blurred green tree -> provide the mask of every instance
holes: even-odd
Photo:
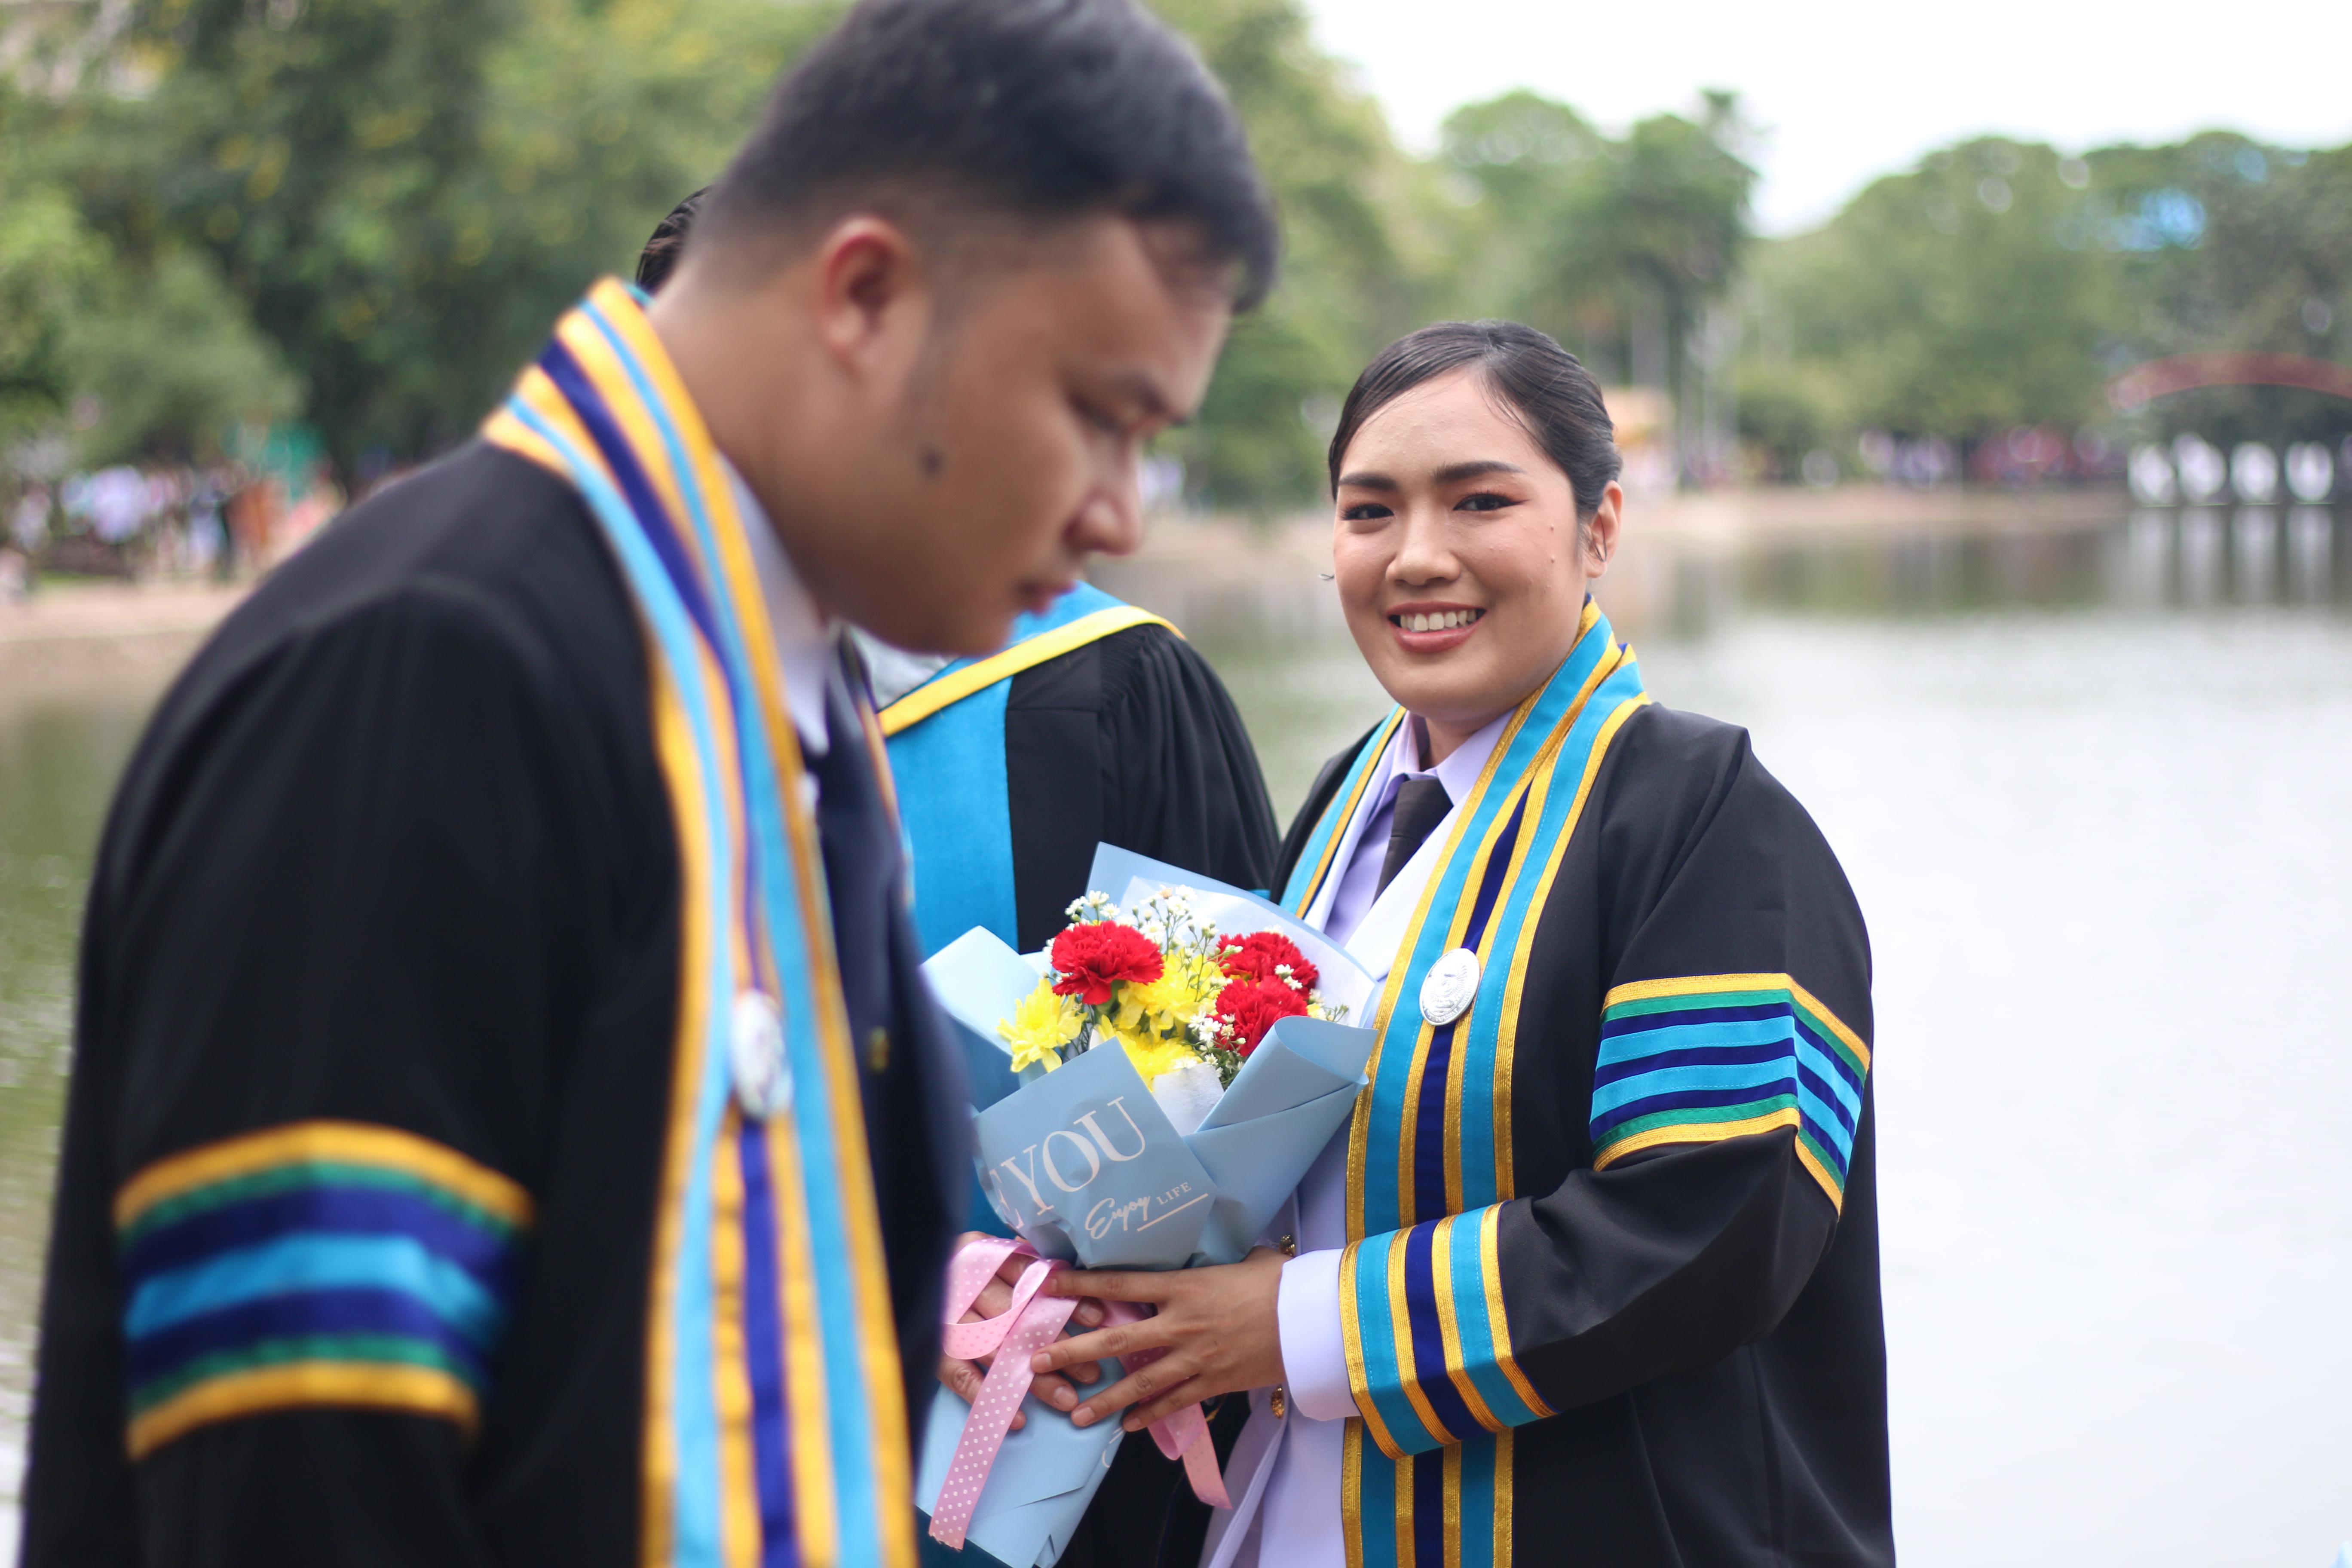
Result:
[[[1864,428],[1971,442],[2020,425],[2110,426],[2117,435],[2163,436],[2194,426],[2214,440],[2340,438],[2352,418],[2342,400],[2277,388],[2218,388],[2177,395],[2122,421],[2104,395],[2109,378],[2135,363],[2175,353],[2230,350],[2298,353],[2352,362],[2352,148],[2310,153],[2267,146],[2233,133],[2208,132],[2174,145],[2111,147],[2070,158],[2047,146],[1982,138],[1933,153],[1912,171],[1874,183],[1820,230],[1763,246],[1742,292],[1752,329],[1739,374],[1743,433],[1787,472],[1815,445],[1843,451]]]
[[[1237,322],[1196,424],[1164,439],[1162,447],[1185,460],[1196,500],[1255,510],[1308,500],[1322,493],[1323,454],[1345,390],[1378,347],[1418,322],[1435,278],[1435,260],[1413,218],[1426,194],[1426,177],[1397,152],[1378,108],[1313,44],[1305,14],[1296,0],[1153,0],[1156,10],[1193,42],[1232,96],[1283,216],[1285,238],[1284,277],[1261,310]]]
[[[1444,126],[1440,158],[1468,213],[1454,232],[1457,289],[1474,310],[1507,314],[1545,329],[1582,357],[1601,379],[1682,390],[1684,405],[1700,403],[1699,379],[1712,355],[1699,332],[1711,307],[1729,290],[1751,235],[1749,202],[1757,174],[1739,153],[1747,133],[1733,93],[1707,92],[1696,119],[1666,113],[1642,120],[1620,140],[1603,135],[1566,105],[1522,89],[1457,110]]]
[[[0,80],[0,211],[7,216],[0,224],[0,443],[52,422],[65,410],[72,389],[73,372],[64,348],[67,331],[86,282],[100,260],[101,249],[83,224],[70,192],[31,167],[33,107]]]
[[[1737,151],[1745,134],[1734,94],[1709,92],[1699,120],[1666,113],[1640,121],[1620,141],[1601,134],[1567,106],[1522,90],[1457,110],[1444,127],[1441,156],[1485,218],[1473,242],[1482,253],[1471,268],[1469,290],[1576,345],[1622,374],[1636,319],[1646,306],[1656,310],[1664,342],[1680,343],[1706,305],[1728,287],[1750,234],[1748,203],[1757,174]]]
[[[2050,423],[2072,427],[2098,416],[2103,384],[2116,363],[2124,320],[2113,269],[2095,245],[2061,243],[2067,225],[2079,220],[2087,173],[2046,146],[1985,138],[1932,154],[1916,171],[1875,181],[1820,231],[1767,246],[1757,258],[1750,308],[1761,317],[1740,375],[1745,434],[1774,448],[1785,472],[1802,456],[1802,445],[1831,442],[1868,426],[1904,435],[1972,439],[2019,425]]]
[[[70,188],[43,166],[42,127],[52,105],[0,88],[0,207],[9,216],[0,226],[0,440],[69,426],[73,437],[61,450],[64,459],[89,465],[145,459],[205,460],[218,456],[227,426],[238,419],[275,419],[298,406],[299,388],[273,347],[257,330],[207,255],[164,237],[135,247],[115,243],[86,224]]]
[[[178,248],[210,258],[265,337],[299,371],[302,411],[347,479],[373,453],[409,461],[462,438],[587,278],[626,267],[653,223],[677,198],[715,176],[779,70],[834,22],[839,5],[719,0],[138,0],[112,49],[120,70],[54,109],[48,128],[77,211],[96,239],[144,261]],[[1425,195],[1426,174],[1397,153],[1377,109],[1314,47],[1296,0],[1166,0],[1162,7],[1225,81],[1257,145],[1286,220],[1286,279],[1267,308],[1238,327],[1197,426],[1171,439],[1202,500],[1257,508],[1310,498],[1336,400],[1370,352],[1414,321],[1432,271],[1408,216]],[[199,273],[172,261],[184,300]],[[136,353],[129,322],[114,348]]]
[[[1454,213],[1445,229],[1454,299],[1469,311],[1511,317],[1536,325],[1590,355],[1593,337],[1608,333],[1614,304],[1609,281],[1564,268],[1557,245],[1604,179],[1597,166],[1609,155],[1610,142],[1569,106],[1524,89],[1456,110],[1442,127],[1439,158]]]
[[[832,19],[832,8],[731,0],[139,0],[115,49],[152,80],[142,94],[85,90],[58,116],[82,212],[100,235],[141,250],[177,243],[213,257],[257,325],[301,372],[304,412],[347,477],[374,450],[403,460],[446,447],[471,428],[565,303],[597,272],[624,268],[660,212],[714,173],[780,67]]]
[[[74,368],[77,410],[74,454],[84,466],[145,460],[210,462],[221,456],[233,422],[265,426],[300,408],[301,386],[273,344],[254,327],[210,256],[182,245],[166,243],[143,262],[100,268],[65,335],[65,354]]]

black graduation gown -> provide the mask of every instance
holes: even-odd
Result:
[[[1524,966],[1509,1127],[1517,1194],[1496,1212],[1494,1262],[1517,1367],[1551,1413],[1507,1429],[1501,1439],[1508,1519],[1490,1555],[1482,1539],[1462,1559],[1634,1568],[1785,1563],[1882,1565],[1893,1563],[1874,1177],[1874,1120],[1865,1082],[1839,1208],[1789,1128],[1706,1142],[1667,1142],[1595,1164],[1594,1127],[1605,999],[1623,985],[1664,977],[1790,975],[1865,1041],[1871,1032],[1868,942],[1857,906],[1833,856],[1805,811],[1753,756],[1744,730],[1646,705],[1626,717],[1594,778],[1585,819],[1569,841]],[[1446,1447],[1421,1438],[1395,1484],[1421,1503],[1417,1526],[1397,1527],[1365,1502],[1366,1563],[1444,1562],[1436,1510],[1449,1479]],[[1327,765],[1286,837],[1280,878],[1286,883],[1370,735]],[[1461,1409],[1440,1376],[1425,1395],[1441,1415]],[[1498,1442],[1455,1413],[1474,1445]],[[1365,1436],[1366,1470],[1388,1463]],[[1465,1507],[1460,1529],[1486,1533]]]
[[[1020,950],[1041,949],[1067,924],[1066,905],[1083,894],[1097,843],[1108,842],[1247,889],[1270,887],[1279,837],[1256,755],[1239,714],[1213,669],[1189,642],[1160,626],[1144,625],[1118,631],[1013,676],[1004,730]]]
[[[110,818],[89,900],[70,1094],[44,1304],[23,1553],[32,1568],[304,1563],[629,1565],[638,1563],[648,1279],[680,977],[677,837],[650,729],[647,658],[635,607],[585,507],[570,485],[513,454],[477,443],[352,511],[271,577],[213,638],[167,697],[131,763]],[[162,1157],[253,1130],[319,1119],[394,1129],[520,1184],[537,1210],[476,1436],[434,1416],[348,1408],[292,1408],[200,1426],[131,1462],[126,1456],[125,1308],[111,1205],[125,1181]],[[929,1405],[941,1268],[968,1181],[960,1062],[919,978],[895,848],[853,721],[836,705],[835,747],[818,771],[828,803],[864,798],[863,815],[821,819],[848,1005],[859,1051],[864,1104],[912,1421]]]

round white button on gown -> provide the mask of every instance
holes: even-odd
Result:
[[[1420,990],[1420,1008],[1425,1022],[1442,1027],[1460,1018],[1469,1008],[1476,994],[1480,977],[1480,966],[1476,954],[1467,948],[1457,948],[1444,954],[1429,968]]]
[[[791,1107],[793,1092],[793,1078],[785,1056],[782,1017],[775,1001],[761,992],[747,989],[737,995],[731,1014],[730,1061],[737,1100],[745,1115],[761,1121]]]

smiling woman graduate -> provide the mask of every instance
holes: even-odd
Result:
[[[1336,580],[1353,636],[1398,708],[1325,768],[1285,845],[1284,901],[1384,977],[1368,1089],[1261,1251],[1239,1265],[1166,1275],[1063,1274],[1059,1291],[1157,1303],[1158,1316],[1051,1346],[1039,1368],[1160,1345],[1167,1356],[1084,1402],[1082,1420],[1125,1409],[1130,1428],[1220,1391],[1256,1391],[1226,1479],[1238,1505],[1212,1526],[1205,1563],[1486,1568],[1517,1561],[1612,1565],[1892,1563],[1870,1094],[1869,948],[1856,901],[1820,831],[1732,726],[1658,707],[1589,593],[1617,544],[1622,500],[1610,422],[1592,378],[1549,337],[1507,322],[1429,327],[1385,350],[1351,391],[1331,447]]]

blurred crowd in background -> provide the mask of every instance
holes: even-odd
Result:
[[[1153,0],[1202,49],[1248,121],[1286,218],[1286,276],[1270,307],[1238,327],[1201,419],[1161,443],[1152,488],[1166,506],[1269,515],[1316,501],[1322,447],[1356,368],[1394,334],[1444,315],[1513,315],[1559,335],[1605,383],[1637,489],[1767,483],[2116,487],[2188,450],[2318,450],[2339,483],[2352,426],[2352,149],[2279,148],[2220,130],[2172,145],[2069,150],[1988,137],[1948,147],[1871,184],[1812,233],[1759,237],[1750,216],[1759,131],[1728,90],[1612,132],[1535,92],[1500,91],[1454,112],[1427,156],[1403,149],[1346,67],[1319,50],[1297,0]],[[818,0],[0,0],[0,515],[40,519],[16,543],[204,572],[257,564],[283,543],[247,544],[236,518],[268,514],[253,539],[281,540],[313,499],[352,494],[463,439],[587,279],[626,268],[644,235],[679,195],[709,181],[776,72],[838,15]],[[2212,384],[2136,399],[2130,378],[2147,366],[2223,351],[2302,367],[2280,384]],[[157,499],[126,538],[87,497],[128,493],[127,464]]]
[[[19,480],[0,534],[0,603],[34,591],[44,573],[127,580],[163,578],[235,581],[266,568],[298,546],[343,507],[344,493],[322,463],[291,484],[276,474],[231,460],[207,466],[119,464],[92,472],[74,472],[53,487],[36,479]]]

